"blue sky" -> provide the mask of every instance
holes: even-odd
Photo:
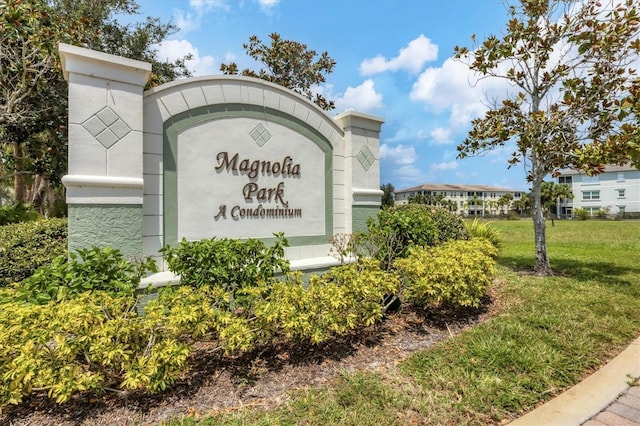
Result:
[[[182,29],[157,49],[162,57],[172,59],[192,52],[194,59],[187,64],[195,75],[220,74],[220,64],[235,61],[241,69],[259,67],[247,57],[242,45],[254,34],[267,43],[271,32],[279,33],[283,38],[298,41],[319,52],[327,51],[337,64],[333,73],[327,77],[327,84],[316,89],[335,102],[337,107],[328,114],[335,115],[350,109],[375,115],[384,119],[381,137],[381,183],[391,183],[398,189],[428,183],[482,184],[523,190],[528,189],[522,165],[507,169],[508,148],[496,150],[483,157],[458,160],[456,147],[466,136],[472,119],[484,114],[487,97],[502,97],[508,89],[503,82],[480,80],[470,74],[466,65],[452,60],[454,45],[470,46],[472,33],[481,41],[490,34],[501,34],[506,18],[503,0],[151,0],[139,0],[141,15],[158,17],[176,24]]]

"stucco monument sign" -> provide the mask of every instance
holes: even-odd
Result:
[[[159,249],[184,239],[193,240],[209,238],[259,238],[269,242],[275,233],[283,232],[291,244],[286,253],[294,268],[318,268],[331,263],[329,239],[331,235],[365,229],[367,219],[376,213],[380,205],[379,152],[379,135],[382,119],[351,111],[332,118],[308,100],[285,88],[260,80],[236,76],[215,76],[185,79],[169,83],[147,91],[143,90],[150,71],[150,64],[61,43],[59,48],[64,74],[69,84],[69,174],[64,177],[69,211],[69,250],[93,245],[112,246],[133,257],[153,256],[163,265]]]

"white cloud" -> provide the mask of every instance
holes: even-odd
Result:
[[[416,152],[414,147],[409,145],[402,145],[390,146],[387,144],[382,144],[380,147],[380,159],[382,159],[393,161],[396,165],[405,165],[403,166],[414,164],[417,158]]]
[[[192,31],[196,31],[201,28],[202,20],[205,14],[213,10],[229,11],[230,7],[227,2],[227,0],[189,0],[189,6],[193,9],[194,13],[184,11],[180,9],[173,9],[173,19],[176,25],[179,29],[179,34],[184,34]]]
[[[430,132],[431,138],[436,145],[440,145],[449,144],[452,142],[451,137],[452,133],[450,129],[446,129],[441,127],[438,127]]]
[[[263,11],[270,11],[275,7],[277,6],[280,1],[281,0],[256,0],[257,2],[260,6]]]
[[[189,5],[197,9],[203,9],[208,10],[217,8],[220,9],[229,10],[229,5],[227,4],[227,0],[190,0]]]
[[[478,176],[478,173],[476,172],[463,171],[460,171],[456,172],[455,176],[460,179],[467,179],[474,178]]]
[[[426,38],[423,34],[410,42],[407,46],[401,49],[396,57],[391,59],[387,59],[380,55],[370,59],[365,59],[360,66],[360,73],[365,76],[378,74],[387,71],[393,71],[404,70],[412,74],[416,74],[421,70],[425,63],[436,59],[438,52],[438,46],[432,43],[430,39]]]
[[[191,31],[195,31],[199,29],[201,25],[201,14],[193,15],[190,13],[186,13],[182,10],[176,8],[173,13],[173,18],[177,27],[178,27],[181,34],[183,34]]]
[[[187,68],[193,72],[194,76],[209,75],[217,72],[214,57],[208,55],[204,56],[200,56],[198,50],[187,40],[167,40],[154,46],[157,50],[158,54],[158,58],[162,61],[167,61],[172,62],[183,57],[189,53],[193,56],[192,59],[186,61]]]
[[[226,11],[232,10],[228,0],[190,0],[189,5],[200,13],[216,9]],[[263,12],[270,12],[279,4],[280,0],[254,0],[260,7]],[[239,5],[242,6],[244,2],[239,2]]]
[[[224,56],[224,63],[229,64],[227,63],[236,62],[237,58],[235,54],[231,52],[227,52]]]
[[[415,129],[409,122],[405,122],[400,128],[395,129],[395,133],[391,136],[385,138],[386,143],[396,143],[406,141],[412,141],[416,143],[419,143],[427,139],[428,135],[423,129]]]
[[[435,112],[441,112],[445,111],[449,113],[449,126],[454,129],[468,128],[472,119],[482,117],[488,108],[492,108],[503,99],[513,96],[520,89],[516,86],[511,86],[507,79],[491,77],[481,78],[480,74],[476,74],[469,70],[468,63],[473,61],[473,51],[467,57],[460,60],[448,59],[439,67],[431,67],[423,71],[415,82],[410,95],[411,100],[423,102],[428,111]],[[561,63],[571,63],[579,56],[576,46],[572,44],[567,44],[566,40],[562,40],[553,47],[545,70],[553,70]],[[559,100],[561,95],[561,82],[550,89],[543,100],[544,103],[550,104]],[[517,63],[510,59],[506,59],[497,65],[497,75],[505,75],[509,68],[519,69]],[[575,9],[570,13],[576,13],[578,9],[584,6],[583,2],[577,2],[573,5]],[[603,2],[608,6],[603,6],[603,11],[614,3],[609,2]],[[580,77],[584,76],[578,72],[575,76]],[[529,106],[525,103],[523,110]],[[637,62],[640,63],[640,55]]]
[[[439,67],[428,68],[420,75],[414,84],[410,96],[411,100],[423,102],[427,109],[436,112],[440,112],[446,110],[450,110],[449,124],[455,128],[468,126],[473,118],[480,117],[487,110],[486,99],[502,99],[511,87],[504,80],[496,78],[488,78],[480,79],[470,71],[465,63],[449,58]]]
[[[409,97],[413,100],[422,101],[435,110],[442,110],[453,106],[462,102],[476,102],[479,88],[470,86],[470,73],[468,67],[464,64],[449,58],[444,62],[442,66],[437,68],[431,67],[422,72],[414,84]]]
[[[512,152],[517,151],[517,146],[515,141],[507,141],[504,145],[495,147],[491,150],[486,153],[486,157],[489,159],[491,164],[502,164],[507,165],[512,156]]]
[[[337,111],[343,111],[351,109],[363,112],[366,112],[382,108],[383,106],[383,99],[382,94],[376,92],[373,81],[369,79],[366,80],[360,85],[354,88],[349,86],[345,91],[343,96],[334,97]]]
[[[435,171],[437,171],[454,170],[458,168],[458,162],[456,161],[451,161],[447,162],[444,162],[431,164],[430,169],[430,170]]]
[[[394,177],[404,186],[410,186],[427,182],[432,179],[420,169],[412,165],[405,165],[401,166],[394,170]]]
[[[433,179],[433,177],[416,164],[418,160],[418,155],[413,145],[392,145],[385,143],[380,146],[380,159],[385,161],[384,167],[388,169],[393,177],[394,182],[401,186],[410,186],[426,182]]]

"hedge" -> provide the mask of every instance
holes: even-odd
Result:
[[[0,226],[0,288],[5,287],[15,282],[19,282],[33,274],[40,266],[48,264],[57,256],[67,254],[67,220],[55,218]]]

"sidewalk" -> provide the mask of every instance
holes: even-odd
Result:
[[[640,377],[640,338],[636,338],[624,351],[595,373],[557,397],[509,424],[515,426],[551,426],[556,425],[565,426],[623,426],[640,425],[640,386],[629,387],[630,377]]]
[[[634,425],[640,425],[640,386],[634,386],[621,395],[611,404],[607,408],[585,423],[584,426],[597,426]]]

